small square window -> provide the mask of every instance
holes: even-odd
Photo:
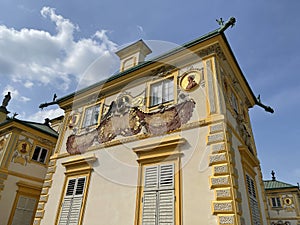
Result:
[[[100,112],[100,103],[86,108],[85,111],[84,117],[82,125],[82,128],[85,128],[90,126],[97,125],[98,123],[99,116]]]
[[[272,197],[271,199],[272,207],[277,208],[283,207],[281,205],[280,197]]]
[[[174,79],[173,77],[171,78],[165,79],[159,82],[156,82],[150,85],[150,107],[165,103],[170,102],[174,100]]]
[[[32,156],[32,160],[45,164],[47,158],[48,152],[48,150],[39,146],[36,146],[36,147]]]

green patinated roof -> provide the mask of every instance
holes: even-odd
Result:
[[[142,62],[136,66],[135,66],[124,71],[118,73],[111,76],[106,79],[102,80],[82,89],[78,90],[75,92],[61,98],[56,101],[58,102],[62,102],[66,100],[75,96],[75,94],[79,94],[98,86],[124,76],[130,73],[146,66],[154,63],[170,56],[185,49],[193,46],[206,40],[218,35],[220,33],[219,29],[217,29],[204,35],[194,40],[173,49],[165,53],[158,56],[147,61]]]
[[[126,75],[130,73],[153,63],[159,61],[179,52],[185,49],[189,48],[202,42],[212,38],[218,35],[222,35],[223,39],[227,45],[230,52],[237,66],[241,73],[246,85],[247,85],[253,98],[255,102],[257,102],[256,98],[246,79],[241,70],[229,44],[225,36],[223,27],[219,28],[208,33],[196,39],[186,43],[179,47],[173,49],[165,53],[147,61],[141,63],[136,66],[124,71],[118,73],[110,77],[109,78],[96,83],[63,97],[57,100],[57,103],[60,103],[75,96],[76,94],[80,94],[85,92],[86,91],[103,84],[107,82],[111,81]]]
[[[298,188],[298,186],[293,185],[285,183],[280,181],[274,180],[265,180],[267,181],[263,181],[265,189],[267,190],[276,189],[295,188]]]
[[[47,124],[45,123],[40,123],[28,121],[21,120],[14,118],[9,118],[4,121],[5,122],[0,123],[0,128],[3,125],[7,124],[11,122],[16,122],[32,128],[39,131],[54,137],[58,137],[58,133]]]

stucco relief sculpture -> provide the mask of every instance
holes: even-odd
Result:
[[[161,106],[157,111],[149,113],[145,112],[138,107],[133,105],[130,97],[122,95],[117,100],[112,102],[108,111],[103,117],[97,129],[88,133],[79,135],[72,134],[68,137],[67,144],[67,151],[71,154],[78,154],[82,153],[95,142],[101,143],[105,143],[114,139],[118,136],[124,136],[122,137],[132,136],[143,132],[149,135],[158,135],[167,133],[177,129],[188,122],[192,116],[193,111],[196,103],[191,99],[187,99],[179,104],[166,108]]]

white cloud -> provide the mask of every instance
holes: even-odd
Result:
[[[26,81],[24,84],[25,87],[27,88],[31,88],[34,84],[34,83],[30,81]]]
[[[44,122],[44,119],[49,118],[49,119],[53,119],[60,116],[64,114],[64,111],[62,109],[58,108],[56,109],[42,110],[37,112],[33,114],[28,117],[26,117],[26,121],[27,120],[35,122]]]
[[[56,14],[55,9],[48,7],[43,7],[41,12],[42,17],[49,20],[54,23],[57,33],[53,34],[43,30],[29,29],[25,28],[18,30],[8,27],[4,25],[0,25],[0,52],[5,52],[5,55],[0,55],[0,76],[6,76],[12,81],[22,83],[27,89],[36,84],[43,85],[52,85],[57,88],[67,90],[73,79],[78,80],[81,75],[96,58],[100,57],[108,52],[114,51],[117,45],[109,39],[105,30],[95,32],[94,36],[87,38],[83,38],[77,41],[74,40],[74,32],[79,30],[78,26],[74,24],[69,20],[60,15]]]

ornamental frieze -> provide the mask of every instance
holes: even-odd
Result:
[[[210,46],[197,52],[198,55],[202,58],[211,54],[215,54],[220,58],[223,60],[226,60],[226,58],[219,44],[214,44]]]
[[[66,145],[68,153],[73,154],[79,154],[84,152],[95,143],[105,143],[113,140],[118,136],[126,137],[135,135],[143,132],[144,133],[150,135],[162,135],[177,129],[188,122],[192,116],[193,111],[195,107],[195,103],[192,99],[188,99],[176,105],[167,108],[163,106],[154,112],[150,112],[150,113],[142,111],[139,107],[130,107],[125,98],[122,105],[118,102],[113,102],[107,113],[103,117],[98,127],[94,130],[84,134],[79,135],[73,134],[69,136]]]

